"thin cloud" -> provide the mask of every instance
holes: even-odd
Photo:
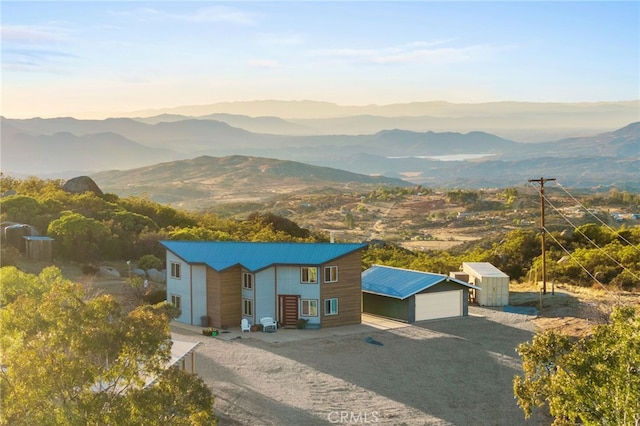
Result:
[[[7,70],[56,72],[56,66],[62,59],[75,58],[76,56],[61,51],[41,49],[7,49],[3,51],[2,69]]]
[[[476,45],[461,47],[442,47],[442,45],[451,42],[447,41],[425,42],[415,42],[407,44],[376,49],[361,49],[351,48],[333,49],[314,52],[319,56],[346,62],[355,63],[388,64],[419,63],[457,63],[470,61],[485,57],[505,48],[487,45]]]
[[[188,22],[211,23],[218,23],[223,22],[240,25],[254,25],[257,21],[257,15],[235,8],[223,6],[211,6],[213,7],[201,8],[191,13],[181,14],[171,13],[156,9],[150,8],[138,8],[128,11],[111,11],[110,14],[115,15],[129,17],[139,20],[145,21],[156,20],[172,20]]]
[[[68,36],[70,30],[62,27],[9,25],[2,27],[2,69],[9,71],[26,71],[54,73],[58,72],[59,65],[69,58],[76,58],[76,56],[68,53],[63,50],[69,41]]]
[[[44,27],[18,26],[3,26],[1,29],[1,38],[4,43],[29,44],[40,44],[55,43],[63,40],[64,38],[61,34],[61,29]]]

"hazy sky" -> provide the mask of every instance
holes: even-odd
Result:
[[[69,115],[91,112],[112,112],[233,101],[265,99],[296,100],[308,99],[355,105],[441,100],[454,102],[517,101],[611,101],[640,99],[640,2],[549,1],[397,2],[340,1],[336,2],[208,1],[190,2],[90,1],[58,2],[2,1],[2,115],[14,118]]]

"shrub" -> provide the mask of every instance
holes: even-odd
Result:
[[[140,268],[144,270],[153,269],[162,269],[163,263],[159,258],[154,255],[144,255],[138,260],[137,265]]]
[[[624,271],[618,275],[611,280],[610,284],[622,290],[627,291],[631,291],[635,290],[638,284],[634,276],[630,272]]]
[[[99,268],[94,266],[95,265],[87,264],[83,266],[82,267],[82,272],[84,275],[88,275],[93,276],[97,275],[99,271]]]
[[[149,304],[154,305],[161,302],[166,301],[167,295],[167,294],[166,290],[155,290],[146,295],[143,296],[143,298],[144,302]]]
[[[20,253],[19,250],[12,246],[7,246],[3,248],[0,252],[0,266],[16,266],[17,262],[20,257]]]

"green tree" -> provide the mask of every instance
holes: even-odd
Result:
[[[467,190],[455,189],[457,190],[447,191],[446,196],[447,202],[451,203],[468,204],[472,204],[477,202],[480,197],[479,193],[475,191]]]
[[[516,230],[508,233],[502,241],[494,245],[493,251],[496,256],[496,260],[495,265],[509,276],[512,280],[517,280],[525,276],[527,272],[532,266],[533,259],[541,254],[541,245],[537,235],[533,231],[527,230]]]
[[[114,256],[120,258],[129,258],[136,257],[136,246],[140,234],[144,231],[157,231],[158,227],[151,219],[145,216],[120,209],[120,210],[111,213],[109,219],[103,222],[108,225],[117,241],[117,248]]]
[[[346,213],[345,218],[345,224],[349,229],[353,229],[355,226],[355,221],[353,213],[349,211],[349,212]]]
[[[601,247],[609,243],[616,238],[616,235],[604,226],[600,226],[590,223],[577,227],[573,235],[573,239],[577,244],[590,247],[593,247],[593,243]]]
[[[100,258],[101,254],[101,248],[104,248],[108,238],[111,236],[111,231],[106,225],[92,218],[88,218],[80,214],[68,212],[58,219],[51,222],[48,231],[48,235],[54,238],[62,256],[68,259],[80,261],[94,260]]]
[[[147,198],[141,197],[127,197],[118,200],[118,204],[126,210],[135,213],[148,217],[160,228],[166,228],[171,226],[180,227],[190,227],[197,226],[197,220],[188,213],[176,210],[170,207],[159,204]]]
[[[88,299],[81,286],[64,279],[57,268],[51,267],[42,271],[38,277],[22,273],[15,268],[0,268],[3,302],[0,312],[1,343],[0,360],[0,391],[3,415],[0,419],[2,425],[116,424],[120,425],[215,424],[212,393],[200,378],[175,369],[166,370],[171,347],[169,320],[175,316],[175,309],[168,303],[140,306],[126,313],[110,294]]]
[[[290,220],[272,213],[267,213],[261,214],[257,212],[253,212],[248,216],[247,220],[257,222],[265,226],[270,225],[274,231],[280,231],[288,234],[292,237],[299,238],[307,238],[311,236],[309,230],[301,228],[295,223]]]
[[[163,261],[156,256],[152,255],[144,255],[138,260],[137,265],[140,269],[146,270],[155,268],[156,269],[161,269],[163,265]]]
[[[640,420],[640,317],[633,307],[619,307],[612,312],[609,323],[596,326],[592,334],[574,341],[570,337],[553,331],[549,331],[536,335],[532,342],[522,343],[517,350],[523,361],[524,376],[515,376],[514,381],[514,394],[526,417],[531,416],[533,409],[547,404],[550,414],[555,417],[554,425],[637,425]]]
[[[35,221],[41,213],[41,205],[36,199],[30,196],[20,195],[15,195],[0,199],[0,210],[2,213],[3,220],[20,223],[29,224],[34,224]]]

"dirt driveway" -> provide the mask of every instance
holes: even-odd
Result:
[[[470,307],[471,316],[464,318],[423,322],[392,329],[382,330],[363,326],[352,333],[274,343],[254,337],[228,341],[216,338],[203,338],[192,331],[172,327],[175,339],[203,342],[196,351],[196,369],[216,395],[216,409],[221,425],[275,425],[282,426],[343,424],[428,425],[526,425],[549,424],[549,419],[537,418],[527,421],[513,399],[512,379],[520,370],[520,361],[515,351],[517,344],[531,339],[534,327],[530,316],[511,314],[484,308]]]

